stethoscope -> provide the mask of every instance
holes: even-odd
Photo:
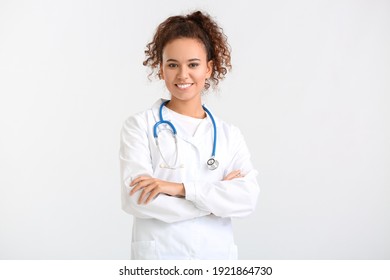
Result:
[[[154,127],[153,128],[153,134],[158,148],[161,156],[163,160],[168,168],[175,169],[177,168],[178,154],[178,145],[176,136],[177,134],[176,128],[174,126],[171,122],[163,119],[162,113],[163,107],[170,101],[168,100],[162,103],[159,109],[159,121],[155,123]],[[158,136],[157,129],[160,124],[166,124],[171,128],[174,138],[176,149],[176,154],[175,165],[173,166],[168,165],[167,161],[166,160],[161,152],[158,140]],[[213,145],[211,157],[207,160],[207,166],[209,170],[214,170],[219,166],[219,162],[215,159],[216,150],[217,132],[215,120],[209,110],[203,105],[202,106],[204,110],[210,118],[213,126],[214,136],[213,141]]]

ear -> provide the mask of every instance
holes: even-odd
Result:
[[[161,80],[165,80],[164,75],[162,64],[162,62],[159,67],[159,77]]]
[[[206,77],[209,78],[211,77],[213,70],[213,61],[211,60],[207,62],[207,68]]]

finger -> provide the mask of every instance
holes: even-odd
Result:
[[[150,178],[146,178],[146,179],[141,180],[134,186],[130,192],[130,195],[132,195],[139,190],[146,187],[152,183],[154,181]]]
[[[144,184],[142,184],[138,183],[135,187],[132,188],[130,192],[130,196],[132,195],[139,190],[144,187]]]
[[[235,170],[231,172],[230,175],[231,175],[235,176],[241,172],[240,170]]]
[[[224,180],[230,180],[236,177],[240,174],[240,170],[236,170],[229,173],[229,174],[225,176]]]
[[[235,171],[235,172],[230,174],[229,179],[230,180],[240,177],[241,175],[240,171]]]
[[[157,196],[160,192],[161,191],[157,188],[154,188],[152,192],[151,191],[148,197],[145,202],[145,204],[147,204],[153,200],[153,199],[157,197]]]
[[[156,182],[156,179],[154,178],[149,177],[145,177],[136,184],[130,192],[130,195],[132,195],[137,191],[150,185]]]
[[[145,199],[147,195],[151,195],[150,194],[151,191],[152,193],[153,189],[157,188],[157,184],[156,183],[152,183],[154,184],[151,184],[144,188],[138,200],[138,204],[141,204]]]
[[[137,184],[141,181],[148,179],[150,179],[150,177],[146,176],[140,176],[136,178],[130,183],[130,187],[131,187]]]
[[[130,182],[129,186],[130,184],[130,188],[131,187],[137,184],[137,182],[138,184],[140,180],[141,182],[142,178],[140,177],[138,177],[136,178]]]

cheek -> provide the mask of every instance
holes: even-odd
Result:
[[[194,74],[194,78],[199,82],[205,82],[206,79],[210,77],[209,76],[206,71],[204,71]]]
[[[175,79],[175,78],[177,74],[175,69],[171,69],[167,67],[167,68],[162,69],[162,73],[165,80],[170,80]]]
[[[172,71],[173,73],[172,69],[171,69],[166,65],[161,65],[160,68],[160,75],[161,79],[165,80],[169,80],[172,76]]]

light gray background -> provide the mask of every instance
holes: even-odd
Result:
[[[148,108],[157,98],[168,95],[161,81],[149,82],[146,77],[148,72],[142,65],[144,47],[151,38],[157,24],[169,16],[199,8],[211,13],[225,30],[233,50],[233,71],[221,85],[219,92],[208,95],[205,100],[214,113],[240,127],[251,150],[254,163],[261,173],[261,193],[257,210],[251,217],[234,221],[236,238],[242,259],[390,259],[390,253],[390,94],[390,2],[377,0],[355,1],[246,1],[185,1],[181,0],[161,1],[85,1],[1,1],[0,9],[0,259],[126,259],[130,257],[131,217],[120,210],[119,147],[119,131],[124,120],[130,115]]]

